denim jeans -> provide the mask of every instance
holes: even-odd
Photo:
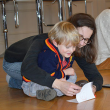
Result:
[[[22,83],[21,69],[21,66],[22,62],[16,62],[12,63],[6,62],[5,58],[3,61],[3,68],[6,73],[10,76],[9,85],[8,83],[9,87],[13,88],[22,89],[21,87]]]

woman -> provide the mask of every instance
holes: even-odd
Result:
[[[75,84],[65,81],[67,80],[61,79],[57,79],[53,77],[49,76],[51,75],[49,74],[38,67],[37,62],[37,58],[44,44],[45,39],[49,36],[48,35],[46,32],[45,34],[34,36],[24,39],[12,45],[6,50],[3,64],[3,68],[8,75],[9,75],[7,78],[7,82],[8,82],[10,87],[15,88],[20,88],[21,90],[22,79],[21,75],[32,81],[41,85],[46,86],[52,88],[56,88],[62,91],[64,94],[68,96],[72,96],[79,92],[81,88]],[[98,71],[94,63],[96,55],[96,49],[94,46],[95,42],[95,38],[96,28],[94,19],[89,15],[88,14],[80,13],[78,14],[76,14],[70,17],[67,21],[72,23],[78,30],[79,34],[81,35],[81,39],[77,49],[76,50],[74,54],[76,62],[77,62],[80,67],[83,71],[88,80],[93,82],[93,89],[94,93],[97,91],[101,90],[103,82],[103,78],[102,77]],[[22,67],[21,65],[22,63]]]

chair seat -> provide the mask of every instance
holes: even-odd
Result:
[[[0,0],[0,2],[4,1],[8,2],[6,1],[13,1],[11,0]]]

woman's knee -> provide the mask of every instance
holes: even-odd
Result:
[[[21,71],[21,66],[22,62],[16,62],[12,63],[6,62],[5,58],[3,61],[3,68],[6,73],[10,76],[16,79],[22,80]]]

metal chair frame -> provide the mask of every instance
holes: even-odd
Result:
[[[44,25],[45,26],[52,26],[55,24],[46,24],[44,21],[44,17],[43,4],[43,0],[36,0],[36,12],[38,20],[38,29],[39,27],[38,31],[39,29],[39,34],[43,33],[43,23]],[[63,19],[63,11],[62,4],[62,0],[58,0],[58,9],[59,9],[58,13],[59,21],[62,21]],[[71,1],[73,0],[68,0],[68,8],[69,16],[73,15],[72,14],[72,5],[73,1],[78,1],[76,0],[75,0]],[[85,13],[87,13],[87,7],[86,0],[77,0],[80,1],[85,1]],[[65,13],[65,20],[66,18],[66,10],[64,11]],[[64,7],[65,5],[65,0],[64,1]],[[55,2],[56,0],[53,1]]]
[[[2,11],[3,25],[3,30],[5,42],[5,49],[9,48],[8,47],[8,42],[7,31],[8,33],[7,25],[6,16],[5,3],[8,1],[13,1],[14,3],[14,16],[15,24],[15,28],[18,28],[19,27],[19,23],[18,10],[18,5],[16,1],[17,0],[2,0],[0,1],[2,6]],[[46,26],[52,26],[55,24],[46,24],[44,21],[44,16],[42,15],[43,11],[42,13],[43,9],[42,11],[43,7],[43,0],[36,0],[36,11],[38,24],[38,28],[39,34],[43,33],[43,24]],[[62,0],[58,0],[58,10],[59,8],[58,13],[59,21],[62,21],[63,19],[63,11],[62,4]],[[72,14],[72,2],[75,1],[77,0],[74,0],[69,0],[68,3],[68,8],[69,16],[73,15]],[[85,13],[87,13],[87,7],[86,0],[78,0],[79,1],[85,1]],[[66,18],[66,10],[64,11],[65,13],[65,20]],[[65,0],[64,1],[64,7],[65,5]],[[54,0],[55,3],[56,0]]]

